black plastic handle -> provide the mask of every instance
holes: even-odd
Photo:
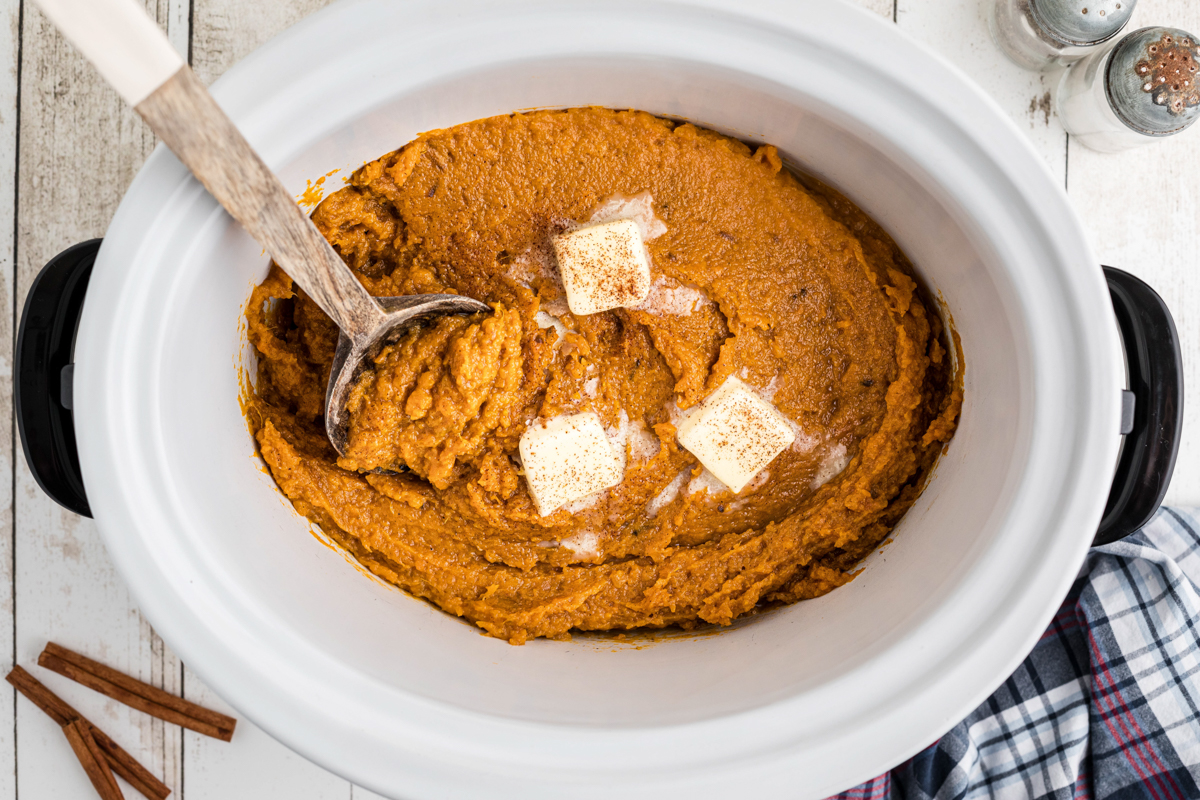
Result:
[[[72,413],[71,362],[74,339],[92,267],[102,240],[97,239],[73,246],[55,257],[41,271],[31,287],[20,322],[15,361],[15,409],[26,460],[38,484],[53,499],[76,514],[91,517],[80,469]],[[1134,398],[1132,419],[1117,467],[1105,512],[1093,544],[1100,545],[1119,540],[1147,523],[1162,502],[1174,468],[1182,426],[1183,376],[1179,341],[1170,311],[1156,292],[1138,278],[1117,269],[1104,267],[1127,358],[1130,392]]]
[[[1171,313],[1161,297],[1144,282],[1128,273],[1106,266],[1104,270],[1125,350],[1130,391],[1134,397],[1132,421],[1124,442],[1105,511],[1093,544],[1100,545],[1112,543],[1136,531],[1149,521],[1161,504],[1173,472],[1182,432],[1184,385],[1180,344]]]
[[[70,247],[52,259],[40,272],[30,288],[20,321],[15,358],[14,406],[25,458],[35,479],[46,494],[69,510],[86,517],[92,516],[84,487],[78,455],[72,410],[72,354],[76,330],[93,265],[102,240],[96,239]]]

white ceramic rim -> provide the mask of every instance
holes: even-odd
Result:
[[[122,336],[127,310],[144,300],[121,282],[122,267],[144,254],[145,199],[191,190],[184,170],[160,147],[129,190],[144,201],[137,210],[124,203],[110,227],[92,279],[77,346],[76,411],[81,461],[92,506],[111,555],[150,622],[201,678],[251,719],[297,751],[363,785],[418,796],[473,796],[483,788],[528,796],[609,796],[615,790],[646,796],[686,790],[697,796],[725,796],[749,786],[815,797],[849,786],[899,762],[948,729],[1006,678],[1035,643],[1076,575],[1104,505],[1117,448],[1119,339],[1110,313],[1106,284],[1062,189],[1005,114],[956,69],[860,9],[819,1],[741,0],[733,12],[716,0],[676,3],[586,2],[570,5],[518,0],[503,6],[464,1],[411,3],[404,12],[416,44],[408,58],[416,60],[449,21],[502,38],[504,25],[524,19],[646,17],[649,9],[769,35],[762,62],[739,66],[768,73],[771,46],[823,47],[855,60],[869,53],[880,77],[918,99],[979,152],[980,170],[1003,185],[1063,267],[1057,278],[1074,304],[1060,323],[1070,327],[1080,349],[1070,355],[1086,366],[1085,407],[1038,410],[1044,426],[1070,424],[1080,432],[1074,451],[1064,454],[1071,468],[1047,473],[1034,460],[1024,484],[1052,484],[1056,498],[1010,523],[1033,526],[1041,552],[1030,558],[1026,582],[1008,589],[1006,611],[974,622],[956,657],[944,660],[905,696],[853,730],[833,731],[824,745],[797,750],[789,741],[789,701],[723,718],[653,729],[567,728],[486,716],[388,690],[283,632],[263,629],[226,588],[210,586],[186,563],[170,563],[153,545],[154,530],[181,524],[163,497],[146,495],[145,458],[131,440],[122,406],[121,366],[136,358],[136,343]],[[306,87],[322,87],[336,61],[313,58],[355,27],[352,20],[381,3],[365,0],[338,4],[307,19],[230,70],[213,88],[218,99],[270,164],[284,160],[320,130],[282,134],[272,126],[272,107],[303,102]],[[631,28],[625,44],[632,53],[665,45],[650,25]],[[928,151],[908,154],[938,174]],[[917,659],[922,643],[915,635],[903,654]],[[684,42],[671,42],[676,51],[704,60]],[[871,123],[871,108],[842,108]],[[663,767],[663,741],[674,755]],[[723,757],[703,743],[721,742]]]

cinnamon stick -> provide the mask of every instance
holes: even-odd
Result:
[[[76,719],[83,719],[80,714],[22,667],[18,665],[13,667],[12,671],[6,676],[6,680],[29,699],[56,722],[59,726],[66,726]]]
[[[62,727],[78,719],[86,724],[111,769],[149,800],[165,800],[172,790],[162,782],[107,735],[20,666],[15,666],[5,679]]]
[[[47,644],[38,661],[39,665],[63,675],[111,698],[158,718],[224,741],[230,741],[237,720],[173,695],[102,664],[51,642]]]
[[[113,772],[125,780],[138,792],[150,800],[165,800],[172,790],[133,758],[101,730],[88,723],[93,737]]]
[[[103,754],[92,735],[90,726],[78,717],[62,728],[84,770],[102,800],[123,800],[123,795]]]

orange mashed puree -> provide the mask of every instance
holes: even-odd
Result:
[[[256,387],[246,403],[249,423],[271,475],[292,503],[373,573],[515,645],[537,636],[563,638],[575,631],[725,624],[754,611],[825,594],[850,580],[854,566],[883,541],[918,496],[938,454],[953,434],[963,397],[947,352],[947,335],[902,253],[880,227],[835,191],[787,172],[773,146],[756,148],[707,130],[638,112],[587,108],[501,116],[435,131],[364,166],[314,211],[312,219],[374,296],[455,292],[491,303],[493,314],[443,318],[410,331],[382,351],[351,396],[351,450],[340,461],[324,435],[322,406],[338,330],[278,267],[254,291],[247,313],[249,336],[259,356]],[[577,317],[568,312],[548,244],[551,237],[615,200],[641,202],[658,234],[647,240],[655,286],[643,306]],[[797,440],[737,496],[717,484],[676,441],[673,422],[731,375],[757,388],[795,425]],[[534,419],[595,411],[627,458],[623,482],[600,495],[541,517],[532,502],[517,455],[519,436]],[[398,465],[408,469],[383,475],[368,470]]]

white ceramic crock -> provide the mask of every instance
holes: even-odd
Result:
[[[753,142],[774,142],[789,160],[840,188],[888,229],[952,312],[966,355],[966,401],[959,430],[923,496],[855,581],[825,597],[769,613],[716,635],[678,638],[640,649],[591,639],[510,646],[366,576],[315,536],[261,469],[238,407],[238,367],[246,356],[241,317],[251,286],[263,277],[268,259],[161,147],[137,177],[107,233],[88,292],[76,352],[75,411],[84,481],[108,549],[152,624],[198,675],[247,716],[303,755],[365,786],[395,797],[821,797],[884,771],[936,739],[990,693],[1029,651],[1069,587],[1100,518],[1118,450],[1121,350],[1104,280],[1059,186],[1005,115],[956,70],[862,10],[827,0],[708,2],[394,2],[359,0],[332,6],[264,46],[217,82],[213,94],[294,192],[332,169],[348,171],[428,130],[518,109],[597,104],[686,118]]]

